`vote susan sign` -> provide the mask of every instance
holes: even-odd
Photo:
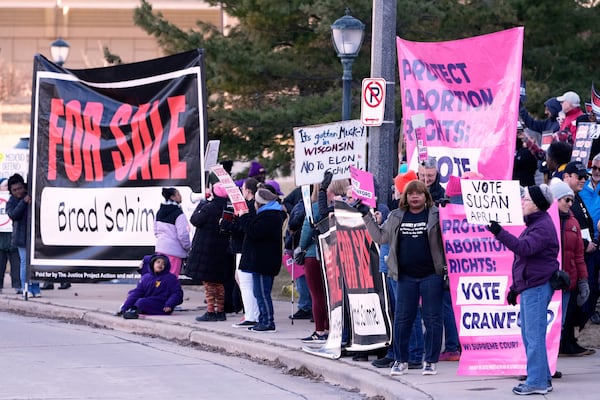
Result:
[[[489,180],[479,180],[461,179],[461,189],[467,221],[471,224],[480,225],[486,225],[491,221],[495,221],[502,225],[523,225],[523,219],[520,196],[520,187],[518,181]]]

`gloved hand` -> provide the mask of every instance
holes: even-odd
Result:
[[[448,204],[450,203],[450,199],[447,197],[443,197],[438,201],[438,205],[442,207],[444,207]]]
[[[589,282],[585,279],[581,279],[578,281],[578,285],[579,293],[577,297],[577,306],[581,306],[586,302],[589,297],[590,293]]]
[[[305,261],[306,250],[302,250],[301,247],[298,247],[294,249],[293,258],[294,258],[294,262],[299,265],[303,265]]]
[[[485,227],[492,233],[492,234],[497,235],[502,229],[501,225],[496,221],[490,221],[490,224]]]
[[[324,177],[321,183],[320,188],[322,190],[326,192],[331,183],[333,175],[333,173],[329,171],[327,171],[324,173]]]
[[[508,294],[507,295],[507,303],[511,305],[516,306],[518,293],[512,289],[510,289]]]
[[[370,207],[367,205],[359,201],[355,204],[355,208],[360,212],[362,216],[365,216],[369,214],[370,212]]]

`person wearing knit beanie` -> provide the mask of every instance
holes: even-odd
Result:
[[[394,179],[394,184],[399,193],[403,193],[405,187],[407,183],[413,180],[417,180],[418,179],[417,175],[414,171],[410,170],[406,171],[408,172],[402,174],[398,174]]]
[[[551,216],[546,211],[553,202],[552,192],[547,184],[533,185],[525,189],[521,202],[526,229],[517,237],[501,227],[498,222],[492,220],[487,228],[496,239],[514,253],[514,261],[512,265],[512,281],[506,296],[506,304],[516,306],[520,296],[520,327],[525,349],[527,376],[525,382],[512,388],[512,393],[520,395],[545,394],[552,390],[550,371],[547,354],[546,332],[548,327],[547,318],[548,309],[554,290],[550,283],[551,278],[559,268],[559,236]],[[557,324],[562,321],[559,316]]]
[[[221,183],[220,182],[218,183],[213,184],[212,189],[213,194],[218,197],[225,198],[229,197],[228,196],[227,193],[225,186]]]
[[[553,197],[552,192],[549,186],[545,184],[530,186],[527,188],[527,192],[531,201],[536,205],[539,210],[543,211],[547,211],[553,201]],[[524,199],[528,199],[525,196]]]
[[[272,201],[278,199],[278,196],[269,190],[264,188],[259,188],[256,193],[255,196],[255,201],[260,204],[265,205],[263,204],[267,204]]]
[[[563,198],[564,197],[569,196],[572,198],[574,197],[574,193],[573,191],[568,184],[563,181],[554,181],[550,186],[554,199],[559,200]]]

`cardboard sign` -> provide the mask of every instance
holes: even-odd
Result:
[[[297,186],[322,182],[325,171],[332,171],[334,180],[339,179],[350,178],[350,166],[354,166],[360,169],[366,170],[366,152],[367,128],[362,125],[359,120],[349,120],[327,124],[310,126],[306,127],[294,128],[295,156],[295,182]]]
[[[520,195],[520,187],[518,181],[485,180],[479,180],[461,179],[461,188],[467,221],[471,224],[478,225],[487,225],[491,221],[495,221],[502,225],[523,225],[523,218]]]

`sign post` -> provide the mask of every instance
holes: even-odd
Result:
[[[384,78],[365,78],[362,83],[361,106],[361,123],[365,126],[381,126],[384,118],[386,82]]]

